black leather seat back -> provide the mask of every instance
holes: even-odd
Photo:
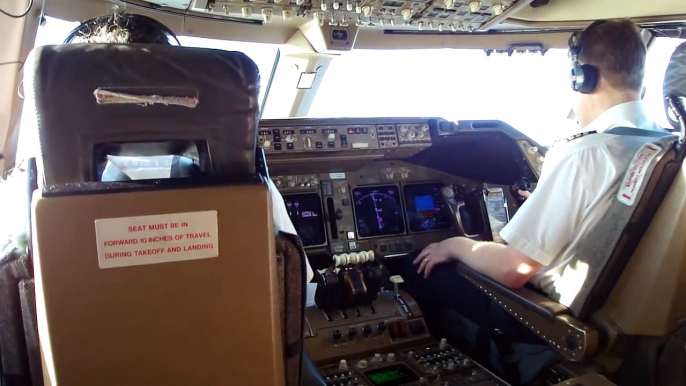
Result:
[[[22,129],[37,130],[40,145],[39,168],[46,185],[96,181],[98,158],[125,143],[147,143],[136,148],[135,156],[165,155],[175,148],[184,148],[189,144],[195,145],[201,168],[214,174],[249,174],[255,172],[255,152],[258,111],[259,72],[255,63],[242,53],[217,50],[154,45],[72,44],[38,47],[27,59],[26,68],[36,70],[27,72],[24,82],[26,93],[26,112]]]

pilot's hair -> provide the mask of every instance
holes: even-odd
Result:
[[[597,67],[600,74],[614,89],[639,91],[642,89],[647,51],[646,46],[641,37],[639,28],[629,19],[607,21],[584,32],[580,37],[579,44],[582,48],[579,54],[579,61],[584,64],[590,64]]]
[[[180,45],[176,36],[168,27],[154,19],[143,15],[119,13],[115,13],[109,15],[97,17],[89,20],[82,23],[71,32],[65,40],[65,43],[108,43],[131,44],[139,43],[142,44],[162,44],[171,45],[170,39],[173,39],[176,43]]]

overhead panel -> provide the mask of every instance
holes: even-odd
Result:
[[[446,32],[474,31],[518,4],[527,2],[523,0],[421,0],[414,1],[392,0],[209,0],[195,0],[190,4],[189,11],[207,13],[217,16],[236,17],[268,24],[275,23],[288,23],[292,25],[293,20],[299,25],[311,20],[319,26],[345,27],[352,26],[363,28],[414,30]],[[159,4],[173,1],[183,5],[186,0],[153,0]]]

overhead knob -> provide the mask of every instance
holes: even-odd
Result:
[[[387,325],[383,320],[381,323],[380,321],[377,327],[379,332],[382,333],[387,329]]]
[[[348,336],[350,339],[354,339],[357,334],[357,328],[353,326],[350,326],[348,330]]]
[[[339,341],[342,337],[342,332],[339,330],[335,330],[332,335],[334,341]]]
[[[324,2],[322,2],[320,8],[321,6],[321,10],[323,11],[326,11],[328,7],[326,3]]]
[[[305,148],[310,149],[312,148],[312,141],[311,137],[307,136],[304,140]]]
[[[285,139],[287,143],[291,143],[295,141],[295,137],[294,137],[291,135],[287,135],[285,138]]]
[[[336,137],[335,134],[331,133],[329,135],[328,133],[327,140],[330,141],[334,141]]]
[[[497,16],[501,15],[503,13],[503,9],[504,9],[503,5],[499,3],[495,4],[494,3],[492,7],[494,15]]]
[[[410,9],[403,9],[401,12],[401,14],[404,20],[407,21],[411,19],[412,14],[412,10]]]
[[[262,145],[263,148],[265,149],[269,149],[271,145],[271,142],[269,140],[265,140]]]
[[[339,365],[339,371],[346,372],[349,370],[347,363],[348,362],[344,359],[341,359]]]
[[[480,1],[473,1],[469,3],[470,10],[473,14],[474,13],[479,11],[481,6]]]
[[[371,325],[368,325],[368,324],[363,327],[363,333],[365,337],[370,335],[372,333],[372,329]]]
[[[449,346],[446,338],[442,338],[439,345],[439,349],[441,350],[445,350],[449,348]]]
[[[248,17],[252,15],[252,8],[247,6],[246,7],[242,7],[241,12],[242,10],[242,16],[244,17]]]

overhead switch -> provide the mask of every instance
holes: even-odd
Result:
[[[316,21],[317,19],[318,26],[322,27],[324,24],[325,19],[325,15],[323,11],[322,13],[321,11],[319,12],[315,12],[313,15],[313,17]]]
[[[327,4],[324,2],[322,2],[320,6],[322,11],[326,11],[328,8]]]
[[[293,16],[293,11],[289,9],[286,9],[282,11],[282,16],[284,21],[288,21],[292,20]]]
[[[245,17],[250,17],[252,14],[252,8],[247,6],[246,7],[242,7],[242,16]]]
[[[448,9],[453,9],[454,7],[455,1],[453,0],[445,0],[444,3],[445,8]]]
[[[272,22],[273,14],[273,10],[270,8],[263,8],[261,11],[262,16],[265,24],[268,24]]]
[[[479,11],[481,6],[480,1],[473,1],[469,3],[470,10],[473,14],[474,13]]]

